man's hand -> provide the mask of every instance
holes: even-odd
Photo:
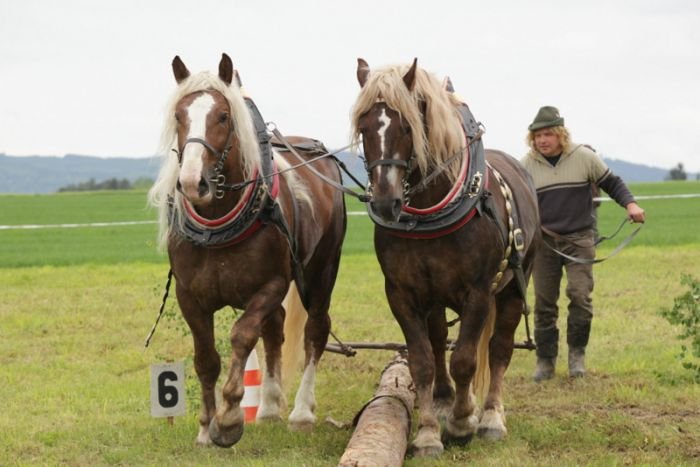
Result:
[[[640,223],[645,223],[645,212],[640,206],[633,202],[627,205],[626,208],[628,216],[631,222]]]

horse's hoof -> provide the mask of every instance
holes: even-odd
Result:
[[[244,428],[244,424],[242,423],[235,424],[223,430],[220,430],[215,418],[213,418],[210,423],[209,430],[209,435],[212,442],[219,447],[228,448],[232,446],[240,440],[243,434]]]
[[[506,437],[506,432],[498,429],[482,427],[479,428],[477,433],[479,437],[489,441],[500,441]]]
[[[283,418],[280,415],[277,414],[273,415],[264,415],[260,416],[260,414],[256,419],[256,423],[263,423],[267,424],[278,423],[283,422]]]
[[[485,411],[478,426],[477,433],[478,436],[489,441],[498,441],[504,439],[507,433],[505,412],[502,406],[499,406]]]
[[[440,435],[438,429],[433,429],[426,427],[422,427],[418,432],[411,444],[410,449],[411,454],[415,457],[432,457],[439,456],[444,450],[443,444],[440,440]]]
[[[289,422],[288,426],[291,431],[301,432],[308,433],[312,432],[315,424],[314,422],[306,421],[302,421],[298,422]]]
[[[441,455],[444,451],[444,447],[442,443],[438,443],[429,445],[421,446],[412,445],[410,453],[413,457],[437,457]]]

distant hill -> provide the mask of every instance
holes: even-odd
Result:
[[[47,193],[56,192],[60,188],[71,184],[75,185],[93,179],[98,183],[111,178],[127,179],[131,182],[144,177],[155,180],[159,169],[159,161],[155,158],[127,158],[121,157],[105,158],[77,155],[66,155],[62,157],[42,156],[30,156],[16,157],[0,154],[0,193]]]
[[[159,160],[155,157],[132,158],[118,157],[105,158],[79,155],[66,155],[62,157],[44,156],[27,156],[19,157],[0,154],[0,193],[52,193],[65,186],[79,184],[93,179],[98,183],[112,178],[128,180],[132,183],[140,178],[149,178],[155,180],[159,169]],[[603,157],[604,160],[614,173],[620,176],[627,182],[650,182],[663,181],[668,174],[669,170]],[[357,156],[347,152],[341,152],[338,157],[346,164],[349,171],[365,185],[367,178],[362,160]],[[356,187],[355,182],[343,173],[343,179],[346,186]],[[688,173],[689,179],[695,180],[696,174]]]
[[[603,156],[603,159],[613,173],[621,177],[626,183],[641,182],[657,182],[664,181],[669,173],[669,169],[648,166],[610,158]],[[339,154],[340,160],[344,162],[353,175],[362,182],[366,184],[367,177],[363,163],[357,156],[347,152],[343,152]],[[353,187],[357,185],[344,173],[343,177],[345,185]],[[695,180],[697,175],[693,173],[688,173],[688,180]]]
[[[604,162],[606,163],[613,173],[621,177],[626,182],[655,182],[665,180],[669,173],[669,169],[665,169],[644,165],[603,157]],[[694,174],[688,174],[688,179],[695,179]]]

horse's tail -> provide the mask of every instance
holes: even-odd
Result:
[[[303,305],[295,282],[291,282],[288,292],[283,302],[283,306],[286,311],[284,326],[284,343],[282,348],[281,376],[283,389],[286,393],[290,385],[294,374],[300,366],[304,349],[304,328],[306,323],[307,313]]]
[[[490,381],[489,348],[490,340],[494,332],[496,313],[495,298],[492,296],[489,302],[489,308],[487,318],[477,346],[477,366],[474,378],[474,387],[477,397],[484,402],[489,387]]]

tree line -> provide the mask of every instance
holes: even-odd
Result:
[[[670,169],[668,174],[665,178],[665,180],[688,180],[688,175],[685,170],[683,163],[678,163],[676,166]],[[696,176],[696,180],[700,180],[700,172]]]
[[[142,189],[150,188],[153,183],[152,179],[145,177],[141,177],[132,182],[125,178],[122,179],[112,178],[99,182],[92,178],[85,182],[74,184],[70,184],[66,186],[59,188],[58,192],[98,191],[103,190],[119,190]]]

